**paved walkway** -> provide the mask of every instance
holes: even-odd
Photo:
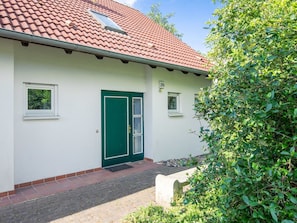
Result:
[[[141,207],[145,207],[152,204],[155,204],[154,200],[155,194],[155,187],[150,187],[150,188],[143,190],[121,198],[87,209],[65,217],[53,221],[50,223],[63,223],[68,222],[92,223],[96,222],[97,223],[119,223],[123,219],[129,214],[137,210]]]
[[[185,169],[186,168],[168,167],[145,161],[130,163],[134,167],[132,168],[116,172],[104,170],[64,180],[21,189],[9,198],[0,200],[0,223],[14,223],[55,222],[94,222],[101,223],[120,222],[120,219],[139,207],[148,205],[154,201],[154,183],[156,175],[160,173],[166,175],[174,173]]]

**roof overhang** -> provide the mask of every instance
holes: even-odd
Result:
[[[95,55],[100,56],[112,58],[144,64],[149,65],[152,67],[161,67],[166,68],[170,70],[180,70],[178,71],[193,73],[197,75],[203,75],[207,76],[208,72],[204,70],[200,70],[188,67],[177,65],[159,61],[138,57],[114,52],[87,46],[54,39],[43,37],[33,35],[0,28],[0,37],[31,43],[39,44],[68,50],[81,52]]]

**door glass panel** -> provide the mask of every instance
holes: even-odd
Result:
[[[134,122],[133,120],[134,127],[133,125],[134,134],[141,134],[141,129],[142,131],[141,124],[141,117],[134,117]]]
[[[138,153],[142,153],[142,136],[140,135],[132,137],[134,138],[133,142],[134,140],[133,150],[134,148],[133,152],[134,154]]]
[[[133,115],[140,115],[142,114],[141,109],[142,107],[141,98],[133,98]]]
[[[133,129],[132,134],[133,132],[133,154],[138,154],[143,152],[143,128],[142,124],[143,122],[143,118],[142,113],[143,115],[142,108],[142,98],[138,97],[133,97],[132,102],[133,100],[133,112],[132,117],[133,115],[133,121],[132,125]]]

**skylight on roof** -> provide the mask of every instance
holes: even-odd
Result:
[[[103,28],[106,28],[104,29],[109,30],[117,32],[124,34],[127,34],[124,30],[111,19],[107,16],[92,10],[89,10],[89,12],[96,20],[102,24]]]

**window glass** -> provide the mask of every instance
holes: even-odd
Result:
[[[24,112],[24,118],[27,119],[42,117],[49,117],[53,118],[58,116],[57,111],[57,85],[46,84],[42,84],[24,83],[25,87],[25,96],[24,101],[25,99],[24,107],[25,105]]]
[[[111,19],[107,16],[92,10],[89,10],[89,13],[98,21],[103,25],[105,29],[117,32],[124,34],[127,34],[124,30]]]
[[[140,103],[142,103],[142,99],[140,98],[133,98],[133,114],[136,115],[141,115],[141,108],[142,104]]]
[[[142,129],[141,122],[142,122],[142,118],[140,117],[134,117],[133,122],[134,127],[133,125],[134,134],[136,134],[141,133]]]
[[[51,90],[35,89],[30,89],[29,87],[28,92],[28,110],[50,110],[52,106],[51,95],[52,95]]]
[[[168,110],[169,116],[182,116],[181,109],[180,97],[180,93],[176,93],[170,92],[168,94]]]
[[[134,138],[133,142],[134,140],[133,144],[134,142],[133,148],[133,152],[134,154],[141,153],[143,152],[142,143],[142,136],[134,136]]]
[[[168,95],[168,110],[170,111],[179,112],[180,108],[180,104],[179,99],[180,101],[180,95],[179,93],[175,93],[169,92]]]
[[[177,110],[177,96],[173,95],[169,95],[168,98],[168,109],[171,110]]]
[[[132,108],[133,114],[133,124],[132,122],[133,128],[133,154],[138,154],[143,152],[143,121],[142,102],[142,98],[140,97],[133,97],[132,100],[133,110]]]

